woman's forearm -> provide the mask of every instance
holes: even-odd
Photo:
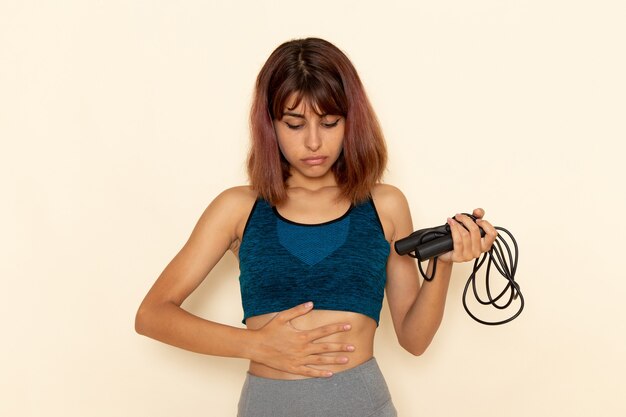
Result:
[[[438,261],[434,278],[430,281],[424,281],[413,304],[407,313],[403,322],[401,333],[403,335],[399,337],[400,343],[406,350],[415,355],[421,355],[431,343],[441,323],[444,313],[446,300],[452,269],[452,263]],[[431,274],[432,262],[430,262],[427,274]]]
[[[351,326],[345,323],[328,324],[309,330],[298,330],[291,325],[291,320],[307,314],[313,307],[313,303],[305,303],[277,313],[264,327],[257,329],[243,329],[212,322],[188,313],[173,302],[141,307],[136,318],[136,329],[139,333],[171,345],[195,352],[209,355],[248,359],[281,371],[311,377],[322,377],[331,375],[324,369],[325,365],[343,364],[345,357],[341,355],[328,356],[328,353],[352,352],[354,348],[351,344],[343,342],[318,341],[333,334],[349,331]],[[323,368],[314,368],[309,365],[315,365]]]
[[[138,333],[171,345],[191,351],[203,354],[227,357],[251,359],[252,353],[254,332],[246,329],[229,326],[203,319],[188,312],[170,301],[157,306],[142,308],[138,311],[135,322],[135,328]]]

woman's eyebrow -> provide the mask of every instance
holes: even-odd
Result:
[[[285,112],[284,111],[283,116],[290,116],[300,118],[305,118],[303,114],[296,113],[292,112]]]
[[[285,112],[284,111],[283,116],[290,116],[300,118],[304,118],[306,117],[302,114],[291,112]],[[327,116],[331,116],[331,115],[327,113],[317,115],[321,118],[323,118]],[[340,117],[342,117],[339,115],[335,115]]]

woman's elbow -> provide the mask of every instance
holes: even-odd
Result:
[[[408,352],[414,356],[420,356],[425,353],[429,345],[430,344],[419,340],[399,340],[399,344]]]
[[[139,307],[135,316],[135,320],[134,324],[135,330],[138,334],[142,335],[146,335],[147,331],[148,331],[151,314],[148,308],[143,305]]]
[[[404,349],[408,352],[414,356],[420,356],[426,351],[426,347],[422,348],[421,347],[403,346]]]

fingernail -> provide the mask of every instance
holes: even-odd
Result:
[[[339,362],[342,363],[346,363],[348,362],[348,358],[346,357],[341,357],[340,359],[339,357]]]
[[[349,346],[347,346],[346,350],[352,352],[355,350],[355,347],[351,345]]]
[[[313,303],[311,302],[307,302],[303,305],[307,308],[309,308],[313,306]]]
[[[326,372],[325,375],[327,377],[329,377],[333,376],[333,373],[329,371],[330,372]]]
[[[345,330],[349,330],[351,329],[351,325],[349,324],[347,324],[343,326],[344,331]]]

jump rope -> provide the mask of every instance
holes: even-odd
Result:
[[[464,289],[462,299],[464,308],[471,318],[484,325],[500,325],[510,322],[520,315],[524,307],[524,299],[518,283],[514,280],[518,262],[518,245],[512,234],[503,227],[494,227],[500,232],[493,244],[491,249],[475,260],[472,272],[468,279]],[[441,226],[419,230],[402,239],[395,242],[395,250],[400,255],[406,255],[418,259],[418,267],[421,274],[426,281],[432,281],[435,275],[438,256],[453,249],[453,242],[449,225],[445,224]],[[479,304],[492,307],[498,310],[504,310],[510,307],[515,300],[519,299],[518,309],[509,318],[499,321],[488,321],[480,319],[469,309],[467,301],[468,290],[471,285],[474,297]],[[493,284],[490,278],[492,265],[507,282],[503,289],[498,294],[494,296]],[[485,286],[486,300],[479,295],[477,285],[477,273],[486,261],[487,263],[485,278]],[[427,276],[420,263],[432,258],[433,266],[431,277]],[[485,235],[484,229],[480,228],[481,237]],[[476,221],[475,216],[465,213],[469,217]],[[508,243],[505,236],[512,242],[512,249]]]

